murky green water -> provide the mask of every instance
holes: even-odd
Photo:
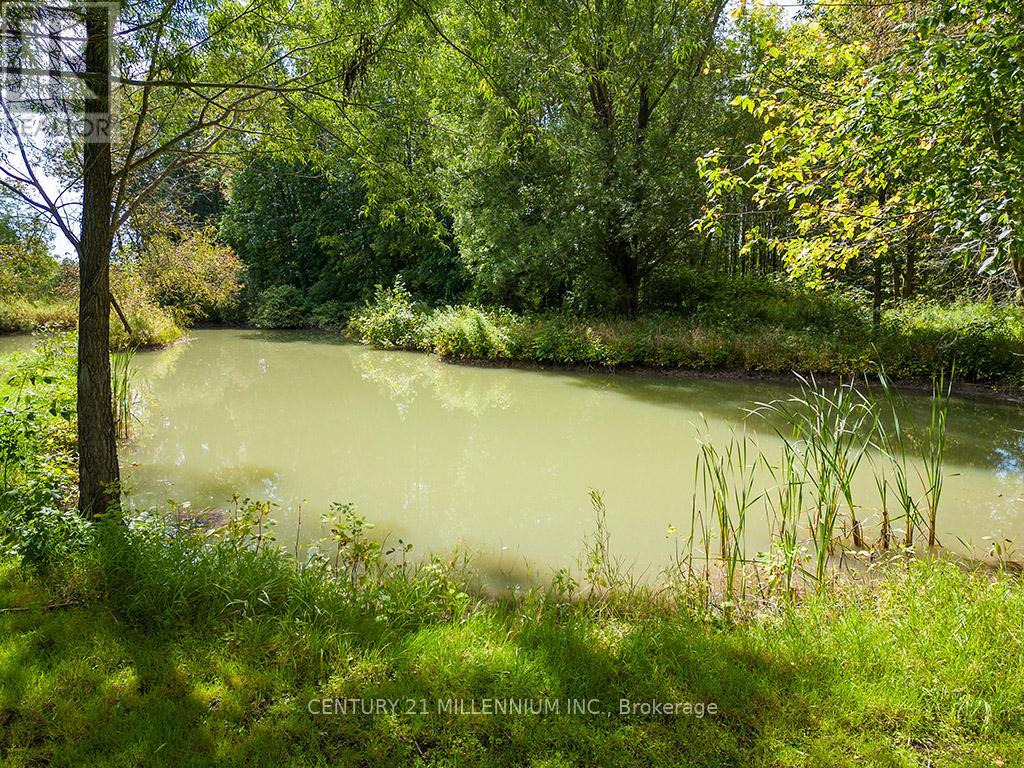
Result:
[[[0,356],[16,352],[28,350],[33,345],[33,335],[20,333],[18,334],[0,334]]]
[[[192,342],[136,356],[142,402],[136,436],[121,450],[127,481],[138,507],[190,499],[194,508],[226,507],[233,493],[276,501],[279,542],[293,542],[301,521],[303,542],[318,534],[320,515],[332,501],[350,501],[377,526],[376,533],[413,542],[416,552],[448,553],[457,545],[476,554],[479,566],[494,580],[547,574],[550,567],[573,564],[594,521],[588,490],[600,489],[606,503],[613,550],[639,573],[653,574],[666,564],[675,544],[665,531],[673,524],[684,536],[690,526],[698,434],[723,445],[743,422],[745,406],[793,392],[793,388],[759,383],[533,371],[448,365],[424,354],[380,351],[307,334],[208,329],[195,332]],[[994,539],[1024,540],[1024,408],[995,402],[955,401],[950,415],[945,484],[937,529],[944,545],[984,555]],[[748,519],[747,549],[752,555],[767,542],[767,525],[759,507]],[[877,496],[871,475],[864,471],[855,490],[864,516],[873,515]],[[778,442],[760,419],[746,421],[769,454]],[[0,354],[29,345],[29,337],[0,337]],[[925,418],[927,400],[911,397],[911,405]]]
[[[606,502],[614,551],[639,572],[652,573],[666,563],[673,547],[666,528],[689,529],[698,432],[724,444],[751,402],[781,396],[793,388],[756,383],[530,371],[448,365],[424,354],[375,350],[310,335],[232,330],[196,331],[193,342],[136,357],[143,397],[142,421],[135,440],[121,452],[136,504],[190,499],[194,507],[223,507],[233,494],[272,499],[278,504],[279,541],[293,540],[302,510],[303,540],[312,534],[330,501],[351,501],[387,536],[413,542],[418,552],[450,552],[456,544],[477,554],[479,564],[494,577],[546,572],[549,567],[573,564],[593,521],[588,489],[600,489]],[[1014,405],[956,401],[950,414],[947,474],[938,528],[943,544],[984,550],[988,536],[1024,541],[1024,413]],[[765,543],[767,527],[761,514],[751,515],[746,542],[751,554]],[[868,506],[874,498],[872,478],[864,476],[857,491]],[[763,447],[773,448],[770,431],[757,423]]]

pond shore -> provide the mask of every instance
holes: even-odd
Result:
[[[778,373],[762,372],[745,369],[702,369],[633,365],[612,366],[607,365],[541,362],[530,360],[446,357],[437,354],[438,359],[447,364],[492,368],[506,368],[541,371],[590,373],[604,375],[617,375],[686,380],[763,382],[781,385],[799,385],[805,376],[823,384],[833,384],[850,381],[850,377],[827,372],[793,373]],[[975,382],[955,380],[952,392],[953,396],[964,399],[1024,404],[1024,387],[1008,384],[986,384]],[[901,390],[928,395],[935,384],[928,378],[901,378],[893,379],[894,385]],[[875,376],[871,371],[857,376],[858,380]]]
[[[1020,308],[998,308],[988,305],[902,307],[885,314],[876,328],[852,307],[834,316],[823,310],[821,316],[806,318],[788,304],[773,317],[648,315],[634,319],[575,318],[562,315],[519,315],[506,310],[466,305],[431,308],[415,302],[407,292],[397,289],[378,292],[374,302],[353,315],[347,330],[357,340],[385,348],[404,348],[432,352],[449,361],[543,369],[616,371],[688,378],[742,379],[790,383],[798,372],[826,381],[861,377],[867,371],[883,369],[890,380],[903,383],[909,390],[930,389],[933,376],[954,373],[958,394],[1024,403],[1024,327],[1019,321]]]
[[[1019,631],[1024,619],[1024,588],[1018,574],[996,563],[973,568],[944,558],[907,559],[892,552],[872,564],[871,578],[827,579],[790,593],[774,559],[735,593],[717,563],[710,578],[685,569],[651,589],[623,576],[599,535],[590,536],[579,566],[509,595],[487,595],[475,588],[469,566],[452,558],[410,563],[367,539],[365,521],[344,504],[328,522],[335,539],[298,567],[291,549],[267,538],[270,503],[243,502],[232,525],[208,536],[150,516],[139,526],[81,519],[72,507],[13,517],[4,532],[13,554],[0,555],[0,747],[5,765],[86,764],[99,753],[112,765],[381,765],[568,766],[869,765],[1015,765],[1024,761]],[[439,418],[422,423],[424,456],[445,456],[442,426],[491,414],[524,428],[528,421],[479,381],[506,378],[569,388],[561,400],[546,388],[534,402],[549,405],[527,443],[534,454],[551,439],[554,413],[572,422],[571,447],[603,444],[578,428],[589,420],[569,410],[594,396],[589,423],[614,423],[611,397],[625,387],[583,387],[561,378],[448,369],[424,355],[381,354],[339,343],[298,344],[304,334],[197,331],[193,346],[145,356],[151,364],[169,356],[160,417],[180,427],[168,393],[200,391],[223,398],[197,409],[194,397],[183,405],[203,426],[175,430],[213,443],[213,452],[170,450],[170,456],[201,455],[200,468],[232,447],[257,445],[238,425],[264,428],[276,446],[291,433],[305,446],[313,433],[360,435],[359,448],[394,481],[397,454],[430,406]],[[67,441],[62,472],[73,478],[73,434],[49,404],[73,401],[73,357],[68,349],[21,407],[35,409],[27,440]],[[638,434],[599,476],[607,481],[615,472],[644,479],[629,499],[639,510],[660,508],[641,500],[656,449],[636,472],[624,464],[670,422],[659,408],[644,422],[628,400]],[[296,381],[322,381],[337,400],[313,409],[308,422],[265,403],[271,380],[291,399]],[[374,443],[387,430],[324,420],[374,411],[400,423],[401,442]],[[353,459],[316,446],[296,463],[328,478]],[[545,530],[529,537],[555,544],[562,564],[576,537]],[[257,419],[243,412],[239,381],[251,382],[262,406]],[[365,407],[340,386],[339,371],[349,371],[354,388],[376,398],[380,408]],[[478,441],[472,454],[495,466],[492,457],[511,455]],[[463,426],[450,432],[452,446],[488,432]],[[981,496],[951,502],[977,519]],[[441,529],[436,494],[424,531]],[[458,473],[478,485],[485,473],[472,465]],[[644,526],[627,516],[630,546]],[[711,397],[707,404],[734,410],[735,399]],[[219,429],[213,416],[230,413],[239,419]],[[556,444],[547,467],[571,451]],[[459,524],[482,513],[482,504],[457,517]],[[242,344],[229,356],[215,341]],[[148,461],[166,479],[167,463]],[[486,521],[490,530],[511,514]],[[650,476],[674,477],[669,467]],[[534,485],[541,473],[525,468]]]

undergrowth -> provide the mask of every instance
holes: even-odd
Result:
[[[954,303],[912,302],[886,308],[879,327],[873,330],[869,314],[859,304],[839,297],[787,295],[779,288],[761,301],[753,297],[693,304],[665,314],[650,314],[631,320],[571,317],[557,314],[518,315],[506,310],[466,305],[431,308],[416,301],[402,286],[378,290],[373,301],[352,316],[348,329],[359,341],[383,347],[418,349],[453,359],[525,361],[559,365],[676,368],[695,370],[738,370],[779,375],[799,371],[846,376],[879,370],[878,363],[894,378],[928,378],[955,367],[963,380],[1024,385],[1024,309],[984,303]]]

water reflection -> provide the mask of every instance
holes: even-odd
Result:
[[[507,409],[513,404],[513,395],[508,381],[467,380],[452,366],[438,365],[436,361],[423,354],[408,352],[370,352],[356,357],[356,365],[362,377],[378,385],[382,394],[394,402],[400,416],[404,417],[420,393],[429,393],[443,408],[461,410],[477,415],[488,409]]]

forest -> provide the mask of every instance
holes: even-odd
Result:
[[[1024,6],[1012,0],[170,0],[4,0],[0,14],[0,760],[4,765],[1001,766],[1024,764],[1023,591],[1017,547],[1024,530]]]

